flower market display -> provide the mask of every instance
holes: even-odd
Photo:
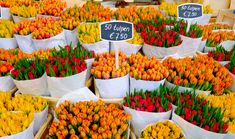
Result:
[[[102,139],[108,138],[113,139],[148,139],[152,138],[169,139],[235,139],[235,110],[234,106],[235,78],[235,37],[232,22],[215,22],[214,6],[210,3],[201,2],[203,15],[199,18],[190,20],[177,17],[177,8],[180,4],[179,2],[169,3],[165,1],[155,1],[148,5],[145,1],[140,3],[119,1],[112,4],[108,2],[53,0],[0,0],[1,13],[0,26],[0,137],[18,139],[63,139],[68,138],[77,139],[81,138]],[[127,34],[123,23],[128,24],[132,27]],[[116,41],[105,40],[101,37],[112,39],[112,35],[117,35]],[[127,39],[120,41],[117,38],[123,35],[127,35]],[[108,25],[112,30],[107,31],[102,25]],[[111,24],[107,24],[110,21],[116,21]]]

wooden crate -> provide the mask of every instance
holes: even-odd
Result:
[[[45,131],[48,131],[48,128],[52,122],[53,118],[54,117],[50,114],[48,114],[47,120],[45,122],[39,130],[35,136],[34,139],[44,139],[46,136],[47,132]]]
[[[225,22],[232,26],[234,30],[235,28],[235,14],[233,14],[233,10],[227,9],[222,9],[224,10],[220,10],[217,18],[216,22]]]

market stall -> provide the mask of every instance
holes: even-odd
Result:
[[[31,0],[26,1],[20,0],[0,0],[1,11],[0,32],[0,138],[24,139],[91,138],[123,138],[127,139],[146,138],[212,139],[235,139],[235,40],[233,14],[232,10],[224,9],[229,7],[229,3],[225,3],[219,7],[215,5],[211,6],[209,0],[201,5],[197,3],[191,4],[175,2],[157,2],[150,1],[146,6],[134,6],[136,1],[129,1],[117,3],[115,8],[111,8],[103,2],[99,2],[48,0],[37,1]],[[220,11],[216,22],[211,22],[214,11]],[[226,17],[232,22],[224,22]]]

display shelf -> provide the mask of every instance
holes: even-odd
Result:
[[[46,132],[53,119],[53,116],[50,114],[48,114],[47,120],[45,122],[39,130],[35,137],[33,138],[36,139],[42,139],[46,137],[47,132]]]

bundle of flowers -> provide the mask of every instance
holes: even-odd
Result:
[[[54,137],[58,138],[62,138],[66,137],[71,138],[127,138],[128,129],[129,125],[130,115],[124,113],[118,106],[114,104],[110,104],[106,105],[103,101],[89,101],[72,103],[68,101],[63,102],[65,103],[59,105],[55,110],[57,116],[60,122],[53,122],[49,129],[49,133],[47,137],[49,139],[53,139]]]
[[[162,18],[162,16],[163,16],[161,12],[152,7],[148,7],[142,8],[144,7],[138,8],[135,6],[131,6],[129,7],[123,8],[119,8],[115,11],[114,15],[115,19],[120,20],[132,22],[136,24],[137,23],[141,21],[142,20],[151,20],[157,18]]]
[[[182,139],[186,139],[186,138],[182,132],[181,128],[179,127],[178,126],[178,125],[171,121],[167,120],[166,121],[162,121],[158,122],[155,124],[150,125],[145,128],[141,133],[140,139],[151,138],[156,138],[154,137],[163,138],[173,138]]]
[[[146,56],[144,56],[139,53],[137,54],[132,54],[129,60],[131,66],[130,69],[130,77],[134,78],[138,80],[140,79],[141,80],[155,81],[159,81],[168,77],[169,73],[166,67],[163,66],[156,58],[157,57],[153,57],[150,59]]]
[[[201,30],[199,26],[196,24],[191,24],[188,32],[187,33],[187,28],[188,24],[176,23],[173,29],[173,30],[184,36],[192,38],[198,38],[202,37],[203,30]]]
[[[38,11],[36,7],[31,6],[27,7],[25,6],[21,6],[17,7],[19,6],[15,6],[11,8],[10,11],[12,15],[21,17],[26,18],[36,17]]]
[[[231,50],[229,51],[225,50],[225,48],[221,46],[217,46],[215,51],[209,52],[208,51],[208,56],[211,57],[217,61],[230,61],[231,56],[234,52],[235,47]]]
[[[53,77],[66,77],[74,75],[82,72],[86,70],[87,68],[86,64],[84,60],[87,59],[93,55],[95,55],[91,53],[93,52],[89,53],[88,51],[82,51],[82,49],[80,48],[73,49],[72,47],[67,45],[65,48],[60,48],[59,52],[54,49],[53,53],[52,51],[52,56],[48,58],[48,63],[46,63],[46,72],[48,76]]]
[[[235,36],[234,31],[227,31],[219,30],[221,31],[213,32],[212,32],[210,36],[209,35],[206,42],[206,46],[209,47],[216,47],[222,42],[228,40],[235,40]]]
[[[199,27],[203,30],[203,36],[202,41],[204,41],[211,35],[213,30],[224,29],[231,29],[232,27],[231,26],[227,24],[215,23],[209,23],[211,24],[207,24]]]
[[[13,32],[14,34],[13,30],[14,26],[15,26],[13,22],[8,20],[2,19],[0,19],[0,38],[13,38]],[[3,45],[2,47],[4,47]]]
[[[75,21],[82,22],[96,22],[109,21],[111,20],[113,15],[113,11],[108,7],[109,8],[106,8],[99,3],[86,2],[88,3],[85,4],[81,7],[76,6],[66,9],[61,16],[61,20],[67,21],[65,20],[70,19],[74,19]]]
[[[6,62],[2,63],[4,62],[0,62],[0,77],[8,76],[10,72],[13,68],[13,67],[10,63]]]
[[[59,0],[44,0],[40,2],[39,14],[44,15],[49,15],[54,16],[56,17],[61,16],[63,11],[66,6],[66,2]]]
[[[163,65],[168,68],[170,77],[169,75],[167,79],[167,80],[173,84],[185,87],[193,88],[197,90],[207,91],[208,90],[212,90],[213,93],[218,95],[223,93],[226,89],[232,85],[232,77],[229,73],[226,68],[222,67],[219,63],[214,61],[213,58],[209,57],[205,55],[200,55],[193,58],[188,58],[190,57],[179,59],[169,58],[164,61]]]

